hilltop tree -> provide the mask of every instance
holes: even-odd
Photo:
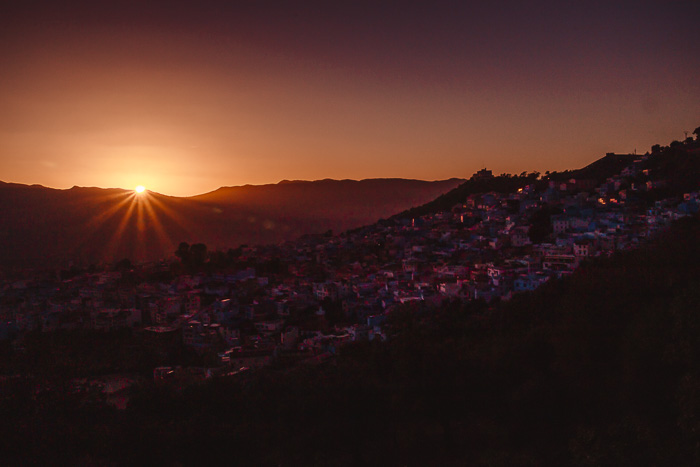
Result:
[[[697,127],[693,132],[694,135],[696,135],[696,140],[700,141],[700,127]]]
[[[186,242],[181,242],[178,247],[174,254],[184,263],[188,263],[189,262],[190,252],[190,245]]]
[[[203,243],[198,243],[190,245],[186,242],[181,242],[175,252],[175,256],[179,257],[182,264],[190,267],[203,265],[208,258],[208,251],[207,246]]]
[[[199,243],[191,245],[190,250],[190,256],[191,260],[194,265],[201,265],[205,263],[207,258],[207,246],[203,243]]]

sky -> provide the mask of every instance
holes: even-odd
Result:
[[[610,152],[647,152],[652,144],[682,140],[700,124],[700,1],[438,1],[256,1],[48,2],[25,0],[0,4],[0,181],[60,187],[83,186],[132,188],[139,185],[167,195],[190,196],[233,185],[276,183],[284,179],[354,179],[394,177],[432,180],[467,176],[486,166],[496,174],[580,168]]]

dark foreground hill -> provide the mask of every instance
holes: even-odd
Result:
[[[205,243],[211,248],[229,249],[244,243],[259,244],[291,240],[306,233],[321,233],[329,230],[340,231],[372,223],[415,205],[424,203],[455,187],[464,180],[456,179],[432,182],[397,179],[375,179],[359,181],[344,180],[340,181],[326,180],[311,182],[284,182],[274,185],[229,187],[191,198],[179,198],[153,193],[137,196],[133,192],[117,189],[81,188],[62,190],[0,182],[0,267],[29,267],[63,265],[69,261],[85,264],[129,258],[133,261],[161,259],[171,256],[180,241]]]
[[[134,390],[129,408],[122,412],[64,390],[34,392],[21,380],[2,381],[0,448],[8,465],[35,463],[114,465],[141,463],[192,465],[227,462],[239,465],[692,465],[700,463],[700,245],[700,218],[677,221],[670,231],[642,249],[588,262],[566,280],[551,281],[533,293],[517,296],[510,302],[490,307],[481,302],[446,303],[437,310],[414,305],[398,310],[388,322],[395,337],[385,343],[369,342],[343,347],[339,356],[323,365],[284,371],[274,369],[182,388],[176,385],[147,383]],[[81,364],[94,359],[87,346]]]

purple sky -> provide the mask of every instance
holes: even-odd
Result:
[[[285,179],[402,177],[424,179],[464,177],[485,166],[497,173],[578,168],[610,152],[646,152],[653,143],[667,144],[700,124],[700,1],[619,2],[464,2],[262,1],[204,2],[123,2],[107,5],[101,2],[22,2],[0,8],[0,180],[64,188],[76,185],[132,188],[138,184],[171,195],[194,195],[226,185],[273,183]]]

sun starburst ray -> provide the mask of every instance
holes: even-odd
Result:
[[[151,196],[150,199],[156,209],[158,209],[161,213],[172,221],[185,232],[191,234],[190,223],[178,213],[172,209],[159,199],[155,196]]]
[[[144,198],[144,206],[147,216],[151,220],[154,231],[159,240],[159,244],[163,246],[168,253],[174,251],[175,247],[175,243],[171,237],[167,234],[158,214],[152,203],[153,197]]]
[[[105,247],[106,257],[114,260],[122,237],[126,229],[136,205],[135,201],[132,196],[132,202],[130,203],[119,224],[107,242]]]

